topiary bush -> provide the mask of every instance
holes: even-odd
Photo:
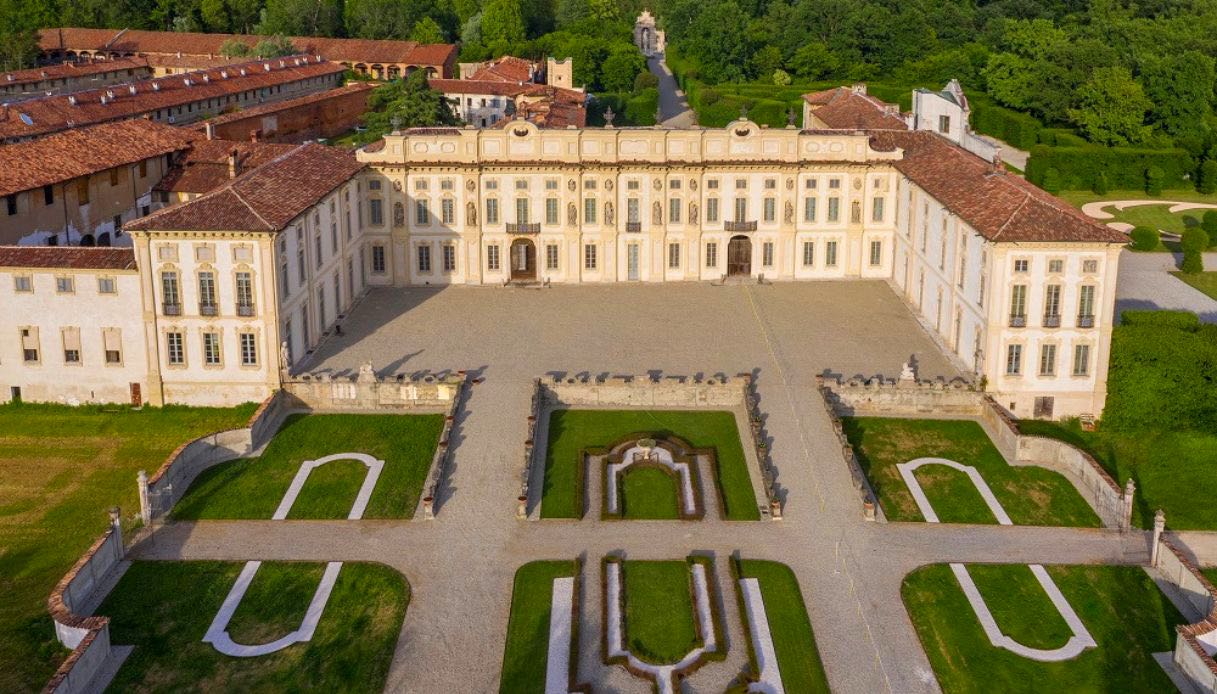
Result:
[[[1058,170],[1054,168],[1050,168],[1045,171],[1041,185],[1044,190],[1050,193],[1058,193],[1061,189],[1061,178]]]
[[[1201,227],[1206,233],[1208,237],[1208,247],[1217,247],[1217,210],[1210,209],[1205,212],[1202,217]]]
[[[1148,195],[1159,196],[1162,192],[1163,182],[1165,174],[1162,168],[1155,165],[1147,168],[1145,172],[1145,189]]]
[[[1198,227],[1190,227],[1184,230],[1181,239],[1181,245],[1183,253],[1183,259],[1180,269],[1183,273],[1192,274],[1203,272],[1203,252],[1208,247],[1209,239],[1207,232]]]
[[[1138,226],[1133,228],[1130,234],[1132,241],[1132,246],[1133,250],[1142,251],[1153,251],[1158,247],[1159,241],[1159,235],[1158,231],[1152,228],[1144,226]]]
[[[1092,188],[1093,192],[1099,195],[1106,195],[1109,191],[1109,185],[1105,171],[1100,171],[1095,178]]]
[[[1204,194],[1211,194],[1217,192],[1217,160],[1207,159],[1201,165],[1197,182],[1197,191]]]

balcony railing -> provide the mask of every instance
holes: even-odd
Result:
[[[538,223],[506,223],[506,232],[509,234],[539,234],[541,225],[538,221]]]
[[[216,304],[208,304],[204,303],[199,305],[199,314],[202,316],[214,316],[218,315],[218,308]]]
[[[641,232],[641,222],[626,222],[626,233],[637,233]]]
[[[1050,328],[1056,328],[1061,326],[1061,315],[1045,315],[1043,318],[1043,327]]]
[[[756,231],[757,227],[757,221],[724,221],[724,227],[725,231],[740,232],[749,232]]]
[[[240,317],[251,317],[255,315],[254,306],[250,304],[238,304],[236,308],[237,315]]]
[[[1026,327],[1027,319],[1025,315],[1011,315],[1009,319],[1009,327],[1018,328]]]
[[[1095,317],[1092,315],[1079,315],[1077,319],[1077,328],[1093,328],[1095,324]]]
[[[181,303],[166,303],[168,302],[162,304],[162,313],[166,316],[181,316]]]

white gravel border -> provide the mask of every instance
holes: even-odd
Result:
[[[655,455],[659,463],[674,471],[679,477],[681,487],[683,512],[687,515],[696,515],[697,511],[695,494],[691,478],[691,472],[687,463],[676,463],[668,450],[658,446],[650,450]],[[621,473],[634,464],[634,456],[643,452],[642,447],[634,446],[623,452],[622,463],[608,464],[607,506],[610,513],[616,514],[620,513],[618,494],[618,489]]]
[[[273,520],[285,520],[309,476],[314,469],[330,462],[341,460],[356,460],[367,466],[368,471],[348,515],[348,520],[356,520],[362,517],[384,465],[383,461],[363,453],[348,452],[330,455],[316,460],[304,461],[297,472],[279,506],[272,517]]]
[[[553,580],[551,601],[545,687],[545,694],[569,694],[570,666],[570,655],[572,636],[572,621],[575,577],[560,577]]]
[[[749,684],[748,692],[766,694],[785,694],[765,608],[758,579],[754,578],[741,578],[739,582],[743,598],[749,630],[759,671],[759,682]]]

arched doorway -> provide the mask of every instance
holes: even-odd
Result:
[[[531,240],[522,238],[513,240],[510,249],[510,279],[514,281],[533,281],[537,280],[536,250],[535,245]]]
[[[111,236],[109,232],[102,232],[97,239],[97,246],[104,247],[111,247]]]
[[[751,272],[752,246],[751,240],[745,236],[739,235],[731,238],[728,245],[727,262],[727,276],[749,276]]]
[[[91,234],[85,234],[80,237],[79,245],[83,247],[92,247],[96,245],[95,237]]]

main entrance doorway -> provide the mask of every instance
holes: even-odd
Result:
[[[537,280],[536,251],[534,243],[528,239],[517,239],[512,242],[510,249],[510,279],[514,281],[533,281]]]
[[[731,238],[728,245],[727,262],[727,276],[749,276],[751,272],[752,246],[750,238],[740,235]]]

